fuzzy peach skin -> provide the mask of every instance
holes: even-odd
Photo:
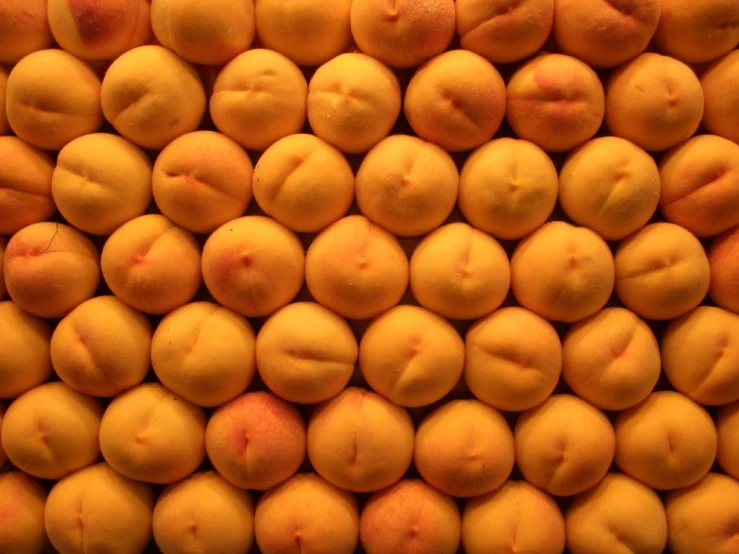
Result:
[[[58,323],[51,338],[50,350],[52,364],[57,375],[70,387],[84,394],[100,397],[111,397],[142,382],[150,369],[150,349],[153,330],[151,324],[145,315],[131,308],[114,296],[99,296],[82,303]]]
[[[299,302],[286,305],[271,316],[262,326],[256,339],[256,362],[261,379],[272,392],[290,402],[308,404],[323,402],[341,392],[351,379],[358,357],[358,345],[351,328],[344,319],[330,310],[314,302]]]
[[[6,97],[7,89],[8,71],[0,65],[0,136],[8,133],[10,129],[7,118],[6,111]]]
[[[254,541],[254,503],[249,493],[232,485],[212,470],[194,474],[166,488],[159,497],[154,508],[152,524],[154,539],[162,554],[238,554],[249,552]]]
[[[601,409],[617,411],[632,407],[647,398],[660,379],[661,361],[659,345],[650,327],[631,311],[618,307],[605,309],[586,319],[571,326],[563,340],[563,378],[575,394]]]
[[[456,319],[474,319],[487,315],[499,307],[505,299],[510,287],[510,266],[507,255],[503,248],[495,239],[463,222],[446,224],[425,237],[413,252],[410,263],[410,285],[414,296],[420,305],[444,317]]]
[[[514,433],[517,465],[526,481],[554,495],[569,496],[581,493],[595,485],[605,476],[613,461],[616,441],[613,427],[607,417],[598,409],[576,396],[568,394],[555,394],[539,405],[522,413],[515,424]]]
[[[562,367],[562,347],[557,332],[549,322],[532,312],[520,307],[507,307],[498,310],[474,323],[467,332],[465,342],[464,380],[475,397],[499,410],[518,412],[534,407],[549,397],[557,385]]]
[[[699,127],[704,112],[704,97],[699,79],[689,66],[673,58],[653,53],[645,53],[622,65],[612,73],[606,84],[606,109],[605,122],[611,134],[628,140],[647,151],[664,151],[691,137]]]
[[[679,554],[732,554],[739,549],[739,536],[736,532],[739,515],[739,482],[735,479],[719,473],[709,473],[704,479],[690,487],[671,492],[665,499],[665,504],[668,526],[668,545],[670,553]]]
[[[259,500],[256,507],[254,525],[256,541],[259,551],[265,554],[351,554],[355,552],[359,536],[359,512],[356,500],[352,494],[332,485],[314,473],[300,473],[283,483],[267,491]]]
[[[410,466],[413,457],[414,435],[413,423],[407,411],[391,403],[376,393],[350,386],[330,400],[323,403],[311,415],[308,426],[307,441],[308,457],[317,473],[333,485],[354,492],[373,492],[392,485],[402,477]]]
[[[104,116],[121,135],[141,147],[151,149],[161,149],[178,136],[194,131],[200,124],[206,109],[206,97],[202,81],[193,67],[165,48],[157,45],[147,45],[132,49],[118,57],[109,67],[103,80],[100,99]]]
[[[496,68],[482,56],[465,50],[452,50],[436,56],[417,69],[406,89],[404,101],[404,112],[411,127],[420,138],[436,144],[449,152],[462,152],[478,147],[490,140],[499,128],[504,118],[506,94],[505,83]]]
[[[368,500],[361,513],[359,530],[362,547],[367,554],[389,554],[402,551],[414,554],[425,552],[433,552],[437,554],[455,554],[458,550],[461,537],[461,518],[459,509],[452,498],[438,491],[421,480],[415,479],[406,479],[372,495]]]
[[[10,236],[24,227],[50,219],[56,210],[51,191],[54,162],[48,154],[28,144],[14,136],[0,137],[0,234]]]
[[[557,169],[547,154],[536,145],[528,141],[510,138],[499,138],[491,141],[472,152],[463,165],[459,182],[458,206],[466,220],[477,229],[503,239],[518,239],[542,226],[550,216],[557,202],[558,180]]]
[[[702,125],[710,132],[739,143],[739,92],[739,51],[735,50],[711,64],[700,76],[701,83],[705,100],[705,106]]]
[[[7,246],[7,240],[1,237],[0,238],[0,300],[4,300],[7,295],[7,290],[5,282],[4,271],[4,262],[5,254]]]
[[[409,280],[409,268],[407,256],[396,237],[363,216],[353,215],[341,219],[328,227],[313,240],[306,254],[305,277],[308,288],[315,300],[344,317],[355,319],[364,319],[374,317],[398,304],[407,288]]]
[[[518,137],[532,142],[547,152],[562,152],[571,150],[591,139],[599,129],[604,118],[605,100],[603,87],[595,71],[583,62],[573,57],[561,54],[543,54],[524,63],[511,77],[507,86],[507,98],[506,119]]]
[[[226,479],[236,486],[246,489],[267,490],[288,479],[298,471],[306,455],[306,426],[302,416],[295,406],[268,392],[249,392],[218,408],[210,418],[206,432],[206,445],[208,457],[217,471]]]
[[[351,7],[351,31],[356,43],[363,52],[393,67],[408,68],[416,66],[444,51],[453,39],[455,31],[455,9],[453,0],[430,0],[420,3],[413,0],[395,0],[391,2],[378,2],[374,0],[353,0]]]
[[[508,481],[495,491],[469,500],[465,505],[462,518],[462,543],[466,554],[489,554],[515,551],[520,554],[562,554],[565,546],[565,524],[559,508],[551,496],[525,481]]]
[[[739,480],[739,402],[734,402],[719,409],[715,417],[715,422],[717,429],[718,442],[717,461],[725,472],[734,478]]]
[[[156,496],[149,485],[123,477],[105,463],[99,463],[79,471],[57,482],[49,493],[45,510],[45,526],[51,543],[57,551],[70,554],[85,554],[91,552],[143,552],[152,537],[152,516]]]
[[[739,296],[736,292],[739,288],[739,226],[715,238],[711,244],[708,253],[710,268],[710,282],[709,295],[716,304],[721,307],[739,314]]]
[[[379,142],[363,159],[356,177],[356,199],[360,211],[372,221],[398,236],[419,236],[430,232],[441,225],[451,213],[455,205],[459,184],[459,173],[452,157],[437,145],[409,135],[393,135]]]
[[[640,54],[647,48],[658,26],[662,5],[661,0],[570,0],[555,0],[555,6],[553,31],[556,40],[563,52],[581,59],[592,67],[605,68],[617,66]]]
[[[103,407],[98,399],[80,393],[60,382],[50,382],[30,390],[18,398],[7,408],[2,427],[2,445],[10,461],[19,469],[33,476],[44,479],[59,479],[95,462],[100,454],[98,436]]]
[[[51,190],[53,199],[59,211],[69,224],[84,232],[99,235],[109,235],[122,224],[143,214],[148,208],[152,195],[152,164],[142,149],[122,137],[105,133],[96,133],[77,138],[66,145],[59,153],[53,175]]]
[[[525,0],[521,1],[505,0],[457,0],[455,4],[457,33],[460,38],[462,47],[483,56],[493,63],[510,63],[520,61],[534,54],[543,46],[550,34],[552,28],[555,0]]]
[[[8,459],[6,454],[2,446],[1,438],[0,441],[0,467],[4,466]],[[3,422],[5,414],[5,409],[4,405],[0,402],[0,437],[1,437]]]
[[[242,0],[151,0],[151,24],[154,34],[161,45],[173,51],[188,62],[206,65],[223,65],[248,49],[255,35],[254,3]]]
[[[6,287],[11,298],[20,308],[38,317],[53,318],[62,318],[80,304],[94,295],[100,280],[99,254],[95,245],[84,235],[70,226],[49,222],[31,224],[15,234],[8,243],[4,264]]]
[[[318,232],[339,219],[349,210],[354,198],[354,175],[348,161],[340,151],[318,137],[308,134],[295,134],[281,139],[269,147],[260,157],[254,171],[252,185],[255,200],[264,213],[296,232]]]
[[[253,49],[237,56],[222,69],[216,78],[210,100],[210,114],[217,129],[248,149],[262,151],[281,138],[300,132],[305,123],[308,85],[300,69],[284,55],[265,49]]]
[[[666,219],[683,227],[699,237],[712,237],[739,225],[739,144],[715,135],[701,135],[692,138],[668,152],[660,163],[661,188],[660,209]]]
[[[175,394],[195,404],[206,407],[215,407],[232,400],[244,392],[251,382],[255,373],[255,337],[253,329],[246,319],[226,308],[209,302],[196,302],[179,307],[164,317],[157,327],[151,343],[151,365],[160,382]]]
[[[0,4],[0,64],[14,64],[28,54],[51,47],[54,40],[47,19],[47,0],[8,0]]]
[[[12,554],[41,554],[47,550],[49,541],[44,527],[44,515],[47,496],[47,491],[41,484],[33,478],[19,471],[9,471],[0,474],[0,505],[2,509],[0,513],[0,551]]]
[[[618,414],[614,424],[616,435],[616,448],[615,461],[623,472],[652,488],[660,490],[668,490],[690,486],[704,477],[713,464],[717,450],[717,432],[711,417],[704,408],[680,393],[672,391],[661,391],[653,393],[641,403]]]
[[[94,0],[48,0],[47,14],[50,27],[56,41],[63,49],[82,59],[91,60],[112,60],[131,49],[151,42],[153,38],[150,22],[150,0],[115,0],[104,2],[98,2]]]
[[[328,3],[321,0],[304,0],[300,2],[286,2],[279,0],[257,0],[255,4],[255,20],[259,38],[265,47],[283,54],[297,64],[303,66],[318,66],[337,56],[346,50],[351,42],[350,18],[351,0],[338,0]]]
[[[590,228],[607,240],[620,240],[646,225],[655,213],[660,200],[661,187],[659,170],[653,158],[646,152],[634,144],[622,138],[609,136],[597,138],[584,144],[568,156],[559,174],[559,202],[568,217],[577,224]]]
[[[205,457],[205,442],[206,416],[202,409],[176,396],[158,383],[144,383],[122,393],[113,400],[106,409],[100,427],[100,448],[105,461],[118,473],[131,479],[158,484],[170,484],[185,477],[197,469]]]
[[[629,236],[619,244],[614,257],[616,272],[615,291],[622,303],[629,309],[644,319],[665,320],[683,315],[700,304],[709,290],[710,270],[707,255],[698,239],[683,227],[670,223],[654,223]]]
[[[261,216],[246,216],[226,223],[211,234],[203,247],[202,266],[203,279],[209,291],[219,303],[246,317],[259,317],[269,315],[290,302],[298,293],[303,283],[305,258],[302,244],[294,233],[274,220]]]
[[[610,473],[593,488],[575,497],[569,506],[565,515],[567,542],[568,551],[573,554],[618,554],[626,551],[644,554],[662,554],[666,548],[668,529],[664,506],[655,492],[640,482],[620,473]]]
[[[327,62],[317,69],[309,83],[307,102],[307,117],[314,134],[344,152],[354,154],[366,152],[381,140],[389,135],[399,116],[402,102],[399,82],[392,70],[376,59],[361,53],[344,53]]]
[[[113,293],[132,308],[146,313],[165,314],[189,302],[201,287],[201,255],[198,243],[191,233],[175,225],[164,216],[157,214],[147,214],[131,220],[120,227],[108,238],[102,249],[101,266],[104,279]]]

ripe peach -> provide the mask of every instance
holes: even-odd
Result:
[[[711,244],[708,253],[710,268],[710,283],[709,294],[712,300],[719,306],[739,314],[739,297],[736,293],[739,288],[739,226],[715,238]]]
[[[7,89],[8,71],[0,65],[0,136],[8,133],[10,129],[7,118],[6,111],[6,97]]]
[[[5,282],[4,271],[4,262],[5,254],[7,246],[7,240],[1,237],[0,238],[0,300],[3,300],[7,294],[7,290]]]
[[[44,525],[44,514],[47,496],[47,492],[41,484],[33,478],[19,471],[9,471],[0,474],[0,504],[3,508],[0,514],[0,551],[9,553],[40,554],[47,551],[49,543]]]
[[[739,51],[735,50],[710,65],[700,76],[705,102],[703,125],[709,132],[739,143]]]
[[[49,25],[47,17],[47,0],[6,0],[0,4],[0,64],[14,64],[27,55],[37,51],[51,47],[54,40]]]
[[[4,466],[8,459],[6,454],[2,446],[2,443],[0,439],[0,467]],[[2,429],[5,413],[5,408],[1,402],[0,405],[0,438],[2,434]]]
[[[718,440],[717,460],[724,471],[735,479],[739,479],[739,402],[734,402],[719,409],[715,418]]]

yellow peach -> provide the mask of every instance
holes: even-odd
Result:
[[[703,125],[709,132],[739,143],[739,50],[734,50],[709,66],[700,76],[701,83],[705,100],[705,107],[703,119]]]
[[[8,71],[4,68],[0,66],[0,136],[8,133],[10,129],[7,118],[6,111],[6,97],[7,89]]]
[[[736,293],[739,288],[739,225],[737,227],[722,234],[714,239],[710,246],[708,253],[710,268],[710,282],[709,295],[716,304],[721,307],[739,314],[739,297]]]
[[[31,53],[51,47],[54,39],[50,29],[47,17],[47,0],[6,0],[0,4],[0,64],[13,64]]]
[[[47,551],[49,543],[44,525],[44,515],[47,496],[47,492],[43,485],[31,477],[19,471],[9,471],[0,474],[0,505],[2,509],[0,517],[0,551],[10,554],[41,554]]]
[[[734,402],[719,409],[715,418],[718,440],[717,461],[723,470],[734,478],[739,480],[739,402]]]

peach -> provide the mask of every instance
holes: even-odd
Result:
[[[409,135],[393,135],[379,142],[363,159],[356,177],[356,199],[360,211],[373,222],[400,236],[419,236],[430,232],[441,225],[451,213],[455,205],[459,187],[459,173],[453,159],[448,153],[434,144]]]
[[[146,45],[129,50],[117,58],[106,71],[101,90],[101,103],[104,116],[122,136],[141,147],[151,149],[160,149],[179,136],[194,131],[199,125],[205,113],[206,99],[203,83],[194,68],[166,48],[156,45]]]
[[[690,487],[671,492],[665,499],[665,504],[668,527],[668,545],[670,553],[679,554],[733,554],[739,547],[739,536],[736,531],[739,517],[739,482],[731,477],[717,473],[709,473],[704,479]]]
[[[715,418],[718,440],[717,461],[724,471],[735,479],[739,479],[739,402],[734,402],[719,409]]]
[[[551,496],[525,481],[508,481],[495,491],[469,500],[465,506],[462,518],[462,543],[466,554],[487,554],[509,552],[513,551],[522,554],[561,554],[565,547],[565,524],[559,508]]]
[[[109,235],[122,224],[143,214],[148,208],[152,195],[152,165],[144,151],[122,137],[104,133],[97,133],[80,137],[67,144],[59,153],[52,179],[51,193],[59,211],[69,224],[84,232],[99,235]]]
[[[262,151],[281,138],[300,132],[305,123],[308,85],[300,69],[284,55],[265,49],[253,49],[237,56],[222,69],[216,78],[210,100],[210,114],[217,129],[248,149]]]
[[[668,531],[666,515],[662,502],[655,492],[638,481],[620,473],[610,473],[595,486],[574,498],[565,515],[567,542],[569,552],[573,554],[596,554],[618,553],[626,551],[647,554],[662,554],[666,547]]]
[[[145,315],[131,308],[114,296],[99,296],[82,303],[58,323],[51,338],[50,351],[52,364],[57,374],[65,384],[81,393],[99,397],[112,397],[142,382],[148,373],[150,365],[150,349],[153,330],[151,324]]]
[[[660,377],[661,365],[659,345],[650,327],[631,311],[618,307],[604,309],[590,317],[571,326],[563,340],[563,378],[575,394],[601,409],[618,411],[629,408],[646,399],[655,387]]]
[[[189,302],[201,287],[201,255],[198,243],[191,233],[175,225],[164,216],[157,214],[148,214],[133,219],[122,225],[108,238],[102,250],[101,265],[103,276],[112,293],[134,309],[150,314],[165,314]]]
[[[553,30],[555,39],[563,51],[584,61],[593,67],[604,68],[617,66],[642,53],[647,47],[657,28],[661,11],[661,0],[570,0],[556,0],[555,4],[554,23]]]
[[[94,295],[100,280],[99,254],[95,245],[85,236],[70,226],[49,222],[31,224],[15,234],[8,243],[4,262],[6,286],[11,299],[22,309],[38,317],[62,318],[77,306]]]
[[[10,129],[7,118],[6,111],[6,97],[7,89],[8,71],[0,65],[0,136],[8,133]]]
[[[522,413],[516,423],[514,431],[516,462],[526,481],[556,496],[569,496],[581,493],[597,484],[607,473],[613,460],[616,447],[616,440],[613,427],[607,417],[598,409],[576,396],[567,394],[554,394],[541,404]]]
[[[296,232],[318,232],[339,219],[349,210],[354,198],[354,175],[348,162],[341,152],[318,137],[308,134],[296,134],[278,140],[261,155],[254,171],[252,185],[255,200],[264,213]]]
[[[297,64],[303,66],[318,66],[339,55],[347,49],[351,43],[350,16],[351,0],[339,0],[329,3],[316,0],[287,3],[280,0],[258,0],[255,4],[255,18],[258,35],[265,47],[283,54]]]
[[[257,503],[254,524],[256,542],[260,552],[267,554],[306,552],[314,554],[353,554],[357,545],[359,534],[359,512],[356,500],[351,493],[335,487],[313,473],[301,473],[266,492]]]
[[[524,0],[520,1],[502,0],[457,0],[455,4],[456,14],[456,27],[462,47],[483,56],[493,63],[509,63],[521,61],[537,52],[545,43],[552,29],[555,0]]]
[[[399,116],[402,102],[399,82],[392,70],[376,59],[362,53],[344,53],[325,63],[317,69],[309,83],[307,102],[307,117],[313,132],[319,137],[344,152],[353,154],[366,152],[381,140],[389,135]]]
[[[351,380],[358,357],[358,345],[351,328],[345,320],[327,308],[312,302],[297,302],[285,306],[276,312],[262,325],[256,340],[256,361],[259,373],[264,383],[272,392],[290,402],[309,404],[322,402],[340,393]]]
[[[221,225],[244,214],[251,199],[253,167],[249,157],[239,144],[222,134],[210,131],[197,131],[177,137],[160,152],[154,165],[152,179],[152,190],[155,202],[162,213],[174,223],[193,233],[210,233]]]
[[[8,459],[6,454],[2,446],[2,443],[0,439],[0,467],[4,466]],[[2,429],[5,413],[5,408],[1,402],[0,405],[0,438],[2,433]]]
[[[369,386],[396,405],[408,407],[417,407],[431,404],[439,400],[453,389],[462,375],[465,349],[463,341],[454,327],[446,320],[421,307],[404,305],[394,307],[373,320],[364,332],[359,349],[359,363],[362,374]]]
[[[54,40],[47,19],[47,0],[7,0],[0,4],[0,64],[13,64],[31,53],[51,47]]]
[[[475,319],[491,313],[503,303],[509,290],[511,279],[510,266],[507,255],[503,248],[495,239],[463,222],[442,226],[425,237],[413,252],[410,263],[410,285],[414,296],[420,305],[444,317],[456,319]]]
[[[391,403],[378,394],[354,387],[349,387],[330,400],[322,403],[310,417],[307,435],[307,447],[309,460],[319,475],[335,486],[354,492],[373,492],[394,484],[405,474],[411,464],[413,456],[414,434],[413,424],[406,410]]]
[[[353,215],[343,218],[328,227],[314,239],[306,254],[305,277],[308,288],[315,300],[344,317],[355,319],[371,318],[398,304],[406,291],[409,277],[408,260],[398,240],[391,234],[362,216]]]
[[[615,421],[616,445],[615,461],[623,472],[652,488],[660,490],[668,490],[690,486],[704,477],[713,464],[717,450],[717,432],[711,417],[705,409],[680,393],[672,391],[660,391],[653,393],[641,403],[618,414]]]
[[[150,485],[123,477],[103,462],[81,470],[57,482],[49,493],[45,510],[45,525],[51,543],[57,551],[72,554],[83,554],[89,552],[143,552],[152,537],[151,522],[156,497]]]
[[[0,238],[0,300],[4,300],[7,295],[7,290],[5,282],[4,271],[4,262],[5,254],[7,247],[7,240],[1,237]]]
[[[152,0],[151,9],[151,24],[154,34],[161,45],[171,50],[188,62],[206,65],[223,65],[248,49],[255,35],[254,3],[242,0],[211,0],[207,1],[191,0]]]
[[[60,47],[78,57],[87,60],[113,60],[130,49],[149,43],[153,38],[150,23],[150,3],[146,0],[117,0],[102,2],[91,0],[48,0],[47,14],[51,31]]]
[[[205,443],[206,417],[202,409],[176,396],[158,383],[144,383],[124,392],[115,398],[105,410],[100,427],[100,448],[105,461],[118,473],[130,479],[158,484],[170,484],[185,477],[197,469],[205,457]]]
[[[418,479],[407,479],[374,494],[370,497],[361,513],[359,530],[362,547],[367,554],[388,554],[398,552],[433,552],[437,554],[454,554],[458,551],[461,535],[461,519],[459,509],[452,498],[440,492]]]
[[[711,61],[733,50],[739,43],[739,5],[731,0],[708,0],[696,5],[690,0],[672,0],[668,2],[663,0],[660,20],[654,37],[656,46],[666,54],[688,63],[697,63]]]
[[[296,407],[268,392],[258,391],[245,394],[217,409],[209,420],[206,432],[206,446],[209,459],[220,474],[235,486],[246,489],[267,490],[290,478],[298,471],[306,455],[306,428],[304,420]]]
[[[415,467],[425,481],[445,494],[457,497],[472,497],[488,493],[500,487],[508,478],[514,466],[514,444],[513,435],[506,421],[498,411],[477,400],[452,400],[433,411],[422,420],[416,432],[414,455]]]
[[[505,307],[474,323],[467,332],[465,342],[465,362],[463,376],[468,388],[476,398],[500,410],[517,412],[532,408],[549,397],[557,385],[562,367],[562,347],[556,331],[548,321],[522,307]]]
[[[646,152],[634,144],[622,138],[609,136],[597,138],[584,144],[568,156],[560,172],[559,181],[559,202],[568,217],[577,224],[590,228],[607,240],[620,240],[646,225],[655,213],[660,200],[661,183],[659,170],[653,158]]]
[[[662,363],[665,374],[675,389],[702,405],[725,405],[739,400],[739,315],[720,308],[709,306],[700,306],[689,313],[671,321],[664,331],[661,342]]]
[[[51,191],[54,162],[45,152],[27,144],[15,136],[0,137],[0,235],[12,235],[24,227],[50,219],[56,210]]]
[[[628,140],[647,151],[661,151],[669,149],[692,136],[698,128],[703,117],[704,97],[698,77],[689,66],[673,58],[653,53],[645,53],[622,65],[612,73],[606,84],[606,109],[605,122],[611,134]]]
[[[739,288],[739,226],[715,238],[711,244],[708,253],[710,268],[710,283],[709,294],[712,300],[719,306],[739,314],[739,297],[736,293]]]
[[[505,114],[505,83],[496,68],[482,56],[465,50],[452,50],[439,55],[427,62],[416,70],[406,90],[404,102],[404,111],[409,124],[417,135],[424,140],[434,143],[451,152],[462,152],[478,147],[490,140],[500,127]]]
[[[154,508],[152,526],[155,541],[162,554],[233,554],[249,552],[254,541],[254,503],[248,492],[233,486],[212,470],[194,474],[166,488],[160,496]]]
[[[525,62],[513,75],[507,84],[507,102],[506,119],[518,137],[532,142],[547,152],[562,152],[571,150],[591,139],[599,129],[604,119],[605,99],[603,87],[595,71],[583,62],[573,57],[561,54],[544,54]]]
[[[31,477],[19,471],[9,471],[0,474],[0,505],[2,509],[0,516],[0,550],[7,553],[40,554],[47,551],[49,543],[44,525],[44,515],[47,496],[47,492],[41,484]]]
[[[294,299],[303,285],[305,257],[302,244],[294,233],[274,220],[260,216],[247,216],[226,223],[211,234],[203,247],[202,268],[203,279],[209,291],[220,304],[242,315],[249,317],[258,317],[270,315]]]
[[[711,64],[700,76],[705,102],[703,125],[709,132],[739,143],[739,81],[739,51],[735,50]]]
[[[615,291],[622,303],[643,319],[663,320],[679,317],[699,305],[709,290],[710,270],[707,256],[699,240],[688,231],[678,225],[660,222],[648,225],[625,239],[619,245],[614,256],[616,273]]]
[[[557,169],[548,155],[532,142],[510,138],[498,138],[473,151],[465,162],[460,175],[458,205],[465,219],[477,229],[503,239],[518,239],[542,226],[550,216],[557,202],[558,180]]]
[[[19,469],[33,476],[44,479],[59,479],[95,462],[100,454],[98,436],[103,409],[98,399],[80,393],[60,382],[52,382],[37,387],[23,394],[10,405],[5,415],[2,428],[2,445],[10,461]]]

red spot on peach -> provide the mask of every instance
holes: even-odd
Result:
[[[124,23],[124,15],[120,7],[115,2],[94,0],[67,0],[72,17],[78,30],[79,35],[83,42],[92,43],[106,39]]]

